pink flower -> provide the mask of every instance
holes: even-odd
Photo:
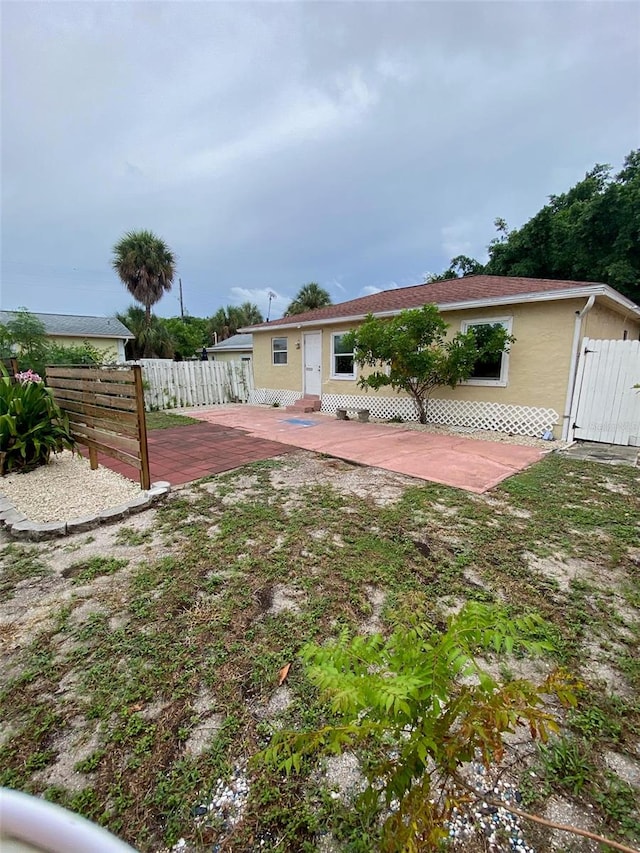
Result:
[[[43,381],[41,377],[30,369],[26,371],[15,374],[15,379],[23,384],[30,382],[40,383]]]

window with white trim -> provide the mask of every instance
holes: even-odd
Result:
[[[477,360],[470,378],[463,384],[472,385],[506,387],[508,383],[509,352],[503,352],[498,355]],[[508,334],[511,334],[512,317],[505,318],[492,318],[463,321],[462,326],[463,334],[473,329],[479,338],[490,332],[493,326],[500,325],[504,327]]]
[[[346,347],[344,341],[345,334],[333,333],[331,337],[332,344],[331,355],[332,360],[331,365],[331,377],[337,379],[355,379],[355,367],[353,350]]]
[[[287,365],[288,361],[288,337],[275,337],[270,340],[272,340],[272,361],[273,365]]]

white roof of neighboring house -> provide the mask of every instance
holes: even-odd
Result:
[[[43,324],[47,335],[63,337],[132,339],[135,337],[120,321],[113,317],[108,317],[39,313],[31,312],[29,313]],[[0,323],[6,323],[17,316],[17,312],[11,311],[0,311]]]
[[[253,351],[253,338],[252,334],[236,334],[225,340],[220,342],[214,346],[205,348],[210,353],[222,352],[245,351]]]

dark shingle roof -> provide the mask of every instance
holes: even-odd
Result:
[[[31,312],[34,317],[44,324],[47,335],[65,337],[78,337],[82,338],[97,337],[125,339],[133,339],[134,335],[118,320],[113,317],[105,317],[39,313]],[[5,323],[12,319],[16,316],[16,312],[10,311],[0,311],[0,322]]]
[[[548,292],[606,286],[597,283],[562,280],[523,278],[506,276],[473,275],[464,277],[384,291],[345,302],[272,321],[268,325],[262,324],[250,327],[255,329],[315,321],[320,322],[335,319],[365,316],[369,313],[375,314],[415,308],[431,302],[441,306],[452,304],[495,299],[503,299],[511,296],[521,298],[531,294],[532,298],[539,294]]]

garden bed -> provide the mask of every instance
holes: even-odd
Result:
[[[122,518],[130,513],[146,509],[156,499],[169,492],[169,483],[156,484],[148,491],[141,491],[138,484],[101,465],[95,470],[91,469],[89,461],[79,454],[65,451],[52,457],[48,465],[39,467],[29,472],[6,475],[0,482],[0,521],[15,538],[45,539],[92,528],[104,523]]]

